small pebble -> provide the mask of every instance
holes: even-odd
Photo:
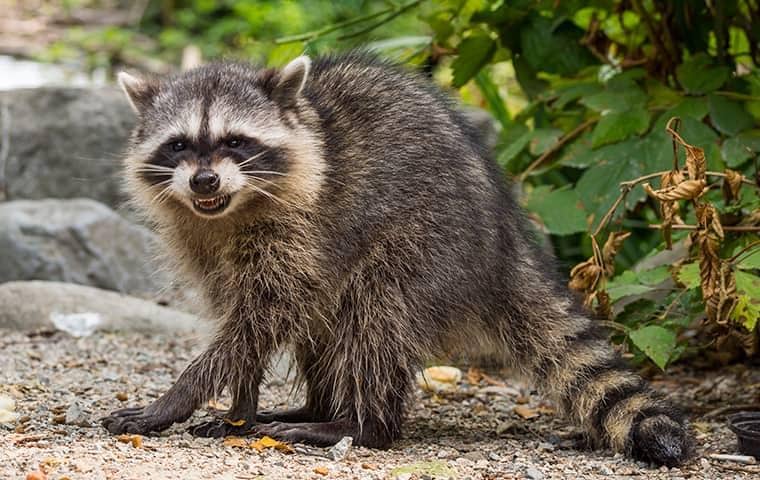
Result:
[[[536,468],[532,466],[529,466],[526,471],[526,475],[529,479],[534,480],[542,480],[544,477],[543,473]]]

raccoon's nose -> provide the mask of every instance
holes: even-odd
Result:
[[[219,176],[211,170],[207,169],[201,169],[191,177],[189,183],[193,192],[201,194],[208,194],[216,192],[219,188],[220,184]]]

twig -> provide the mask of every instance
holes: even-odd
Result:
[[[605,327],[620,331],[626,334],[630,334],[631,330],[630,328],[622,324],[615,322],[607,320],[597,320],[597,323]]]
[[[742,255],[748,251],[752,250],[755,247],[760,245],[760,239],[749,244],[743,248],[737,253],[730,258],[728,260],[729,263],[733,263]]]
[[[728,461],[745,464],[746,465],[753,465],[757,463],[757,460],[752,456],[742,455],[720,454],[711,454],[707,456],[711,459],[722,461]]]
[[[397,7],[396,11],[395,11],[385,18],[373,24],[354,32],[349,33],[338,37],[337,40],[345,40],[354,37],[360,36],[369,32],[389,22],[420,4],[422,0],[416,0],[404,5]]]
[[[701,417],[707,419],[713,419],[726,414],[740,411],[745,410],[760,410],[760,403],[753,403],[749,404],[742,404],[725,406],[717,408],[708,412]]]
[[[274,40],[274,44],[281,44],[292,43],[302,41],[310,41],[338,30],[375,19],[384,15],[389,15],[389,17],[374,24],[370,29],[371,30],[394,18],[400,14],[420,4],[424,0],[414,0],[408,3],[398,6],[392,6],[383,10],[340,22],[315,30],[301,34],[283,37]],[[361,34],[354,31],[354,34],[349,34],[345,38],[349,36]]]
[[[559,139],[546,151],[534,161],[520,174],[518,178],[520,182],[524,181],[527,176],[548,158],[562,148],[566,144],[581,134],[586,129],[590,126],[596,123],[599,119],[598,116],[587,120]]]
[[[760,232],[760,226],[724,226],[721,228],[725,231],[742,232]],[[669,227],[675,230],[696,230],[699,228],[697,225],[679,224],[674,224]],[[649,224],[647,228],[654,229],[662,229],[664,225],[658,224]]]

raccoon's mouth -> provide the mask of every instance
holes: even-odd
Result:
[[[228,207],[232,196],[226,194],[208,198],[195,198],[192,203],[195,209],[200,212],[206,214],[214,214],[219,213]]]

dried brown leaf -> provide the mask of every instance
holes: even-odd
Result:
[[[742,174],[730,169],[725,169],[725,177],[722,186],[722,191],[726,204],[729,204],[738,199],[743,179]]]
[[[684,142],[683,146],[685,147],[686,153],[686,167],[689,174],[689,178],[693,180],[705,180],[706,176],[706,160],[703,148],[695,147]]]
[[[232,447],[245,448],[249,446],[249,443],[245,439],[238,437],[226,437],[224,440],[223,445],[227,447]]]
[[[234,426],[242,426],[246,423],[246,419],[241,419],[233,421],[233,420],[226,418],[223,420],[228,424]]]
[[[530,419],[538,417],[541,414],[535,409],[531,408],[524,405],[518,405],[513,408],[513,412],[515,413],[524,419]]]
[[[596,263],[593,257],[575,266],[570,273],[571,278],[568,286],[573,290],[583,293],[587,295],[594,292],[603,272],[603,268],[596,264]]]
[[[329,470],[327,467],[323,466],[318,466],[313,469],[314,474],[315,473],[323,476],[327,476],[329,474]]]
[[[697,198],[704,192],[706,185],[706,179],[700,179],[698,180],[685,180],[679,184],[660,189],[655,191],[647,182],[643,186],[644,190],[652,197],[662,202],[671,202],[681,200],[692,200]]]
[[[614,274],[614,259],[622,246],[623,242],[631,235],[631,232],[612,232],[608,237],[602,249],[602,257],[604,264],[604,271],[607,276],[610,277]]]

